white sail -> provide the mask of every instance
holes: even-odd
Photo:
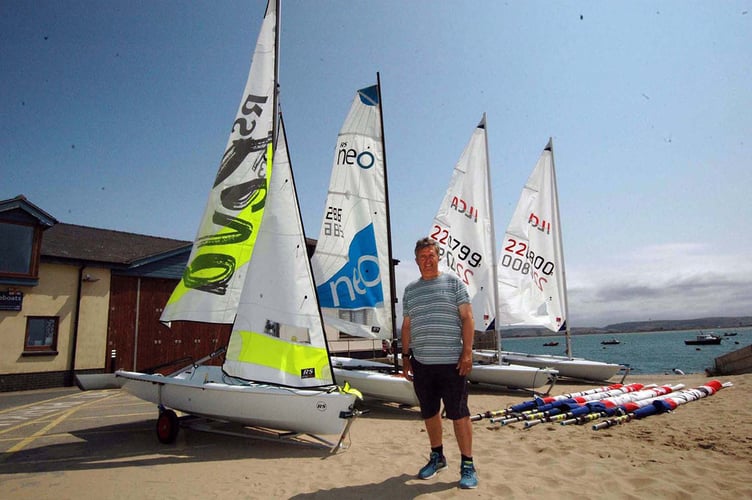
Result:
[[[382,121],[378,85],[357,90],[349,112],[337,138],[332,171],[321,229],[312,262],[315,280],[325,322],[343,332],[364,338],[391,339],[393,335],[393,308],[390,266],[389,236],[385,162],[382,135]]]
[[[486,126],[484,114],[455,166],[449,187],[433,221],[430,236],[439,243],[441,268],[455,273],[466,285],[472,301],[476,330],[486,330],[495,318],[496,312],[494,265],[494,247],[493,222]]]
[[[277,18],[280,0],[269,0],[243,99],[185,274],[170,299],[162,319],[234,323],[223,366],[201,364],[222,352],[218,351],[169,375],[115,371],[125,390],[142,399],[155,403],[161,408],[156,431],[161,442],[173,442],[180,426],[176,410],[200,418],[277,430],[287,437],[309,434],[317,442],[339,448],[355,415],[354,400],[360,394],[346,385],[340,389],[334,386],[334,377],[317,300],[281,118],[279,128],[274,127],[277,115],[276,53],[279,35]],[[338,443],[329,443],[318,434],[340,434]]]
[[[295,187],[291,171],[284,128],[281,123],[268,189],[263,219],[256,241],[254,252],[245,277],[246,283],[242,293],[223,368],[230,375],[249,380],[299,387],[312,387],[332,384],[333,380],[323,327],[306,247]]]
[[[566,289],[559,211],[552,141],[549,140],[525,186],[505,234],[497,268],[499,288],[499,324],[507,325],[543,326],[555,332],[559,331],[565,322],[567,314]]]
[[[274,96],[276,82],[275,55],[277,16],[275,1],[269,1],[256,46],[248,78],[221,164],[215,179],[184,275],[169,300],[161,316],[163,322],[179,320],[219,323],[230,323],[234,320],[249,261],[253,252],[266,197],[265,156],[267,146],[271,143],[275,111]]]

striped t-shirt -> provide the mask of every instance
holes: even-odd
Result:
[[[419,279],[406,286],[403,298],[403,316],[410,316],[410,348],[418,362],[425,364],[452,364],[458,362],[462,351],[462,326],[458,306],[470,302],[466,286],[454,274],[442,273],[437,278],[429,280]]]

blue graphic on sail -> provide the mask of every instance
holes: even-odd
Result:
[[[355,235],[348,250],[348,260],[343,267],[322,284],[317,286],[320,304],[324,307],[353,310],[376,307],[383,304],[384,297],[373,223],[371,223]]]

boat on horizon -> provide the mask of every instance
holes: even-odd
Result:
[[[710,333],[702,333],[697,335],[695,339],[688,339],[684,340],[685,345],[717,345],[721,343],[723,337]]]
[[[601,342],[602,345],[618,345],[621,343],[618,339],[614,338],[613,338],[611,339],[610,339],[602,341]]]

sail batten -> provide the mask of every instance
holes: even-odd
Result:
[[[315,253],[312,258],[313,271],[325,323],[342,332],[359,337],[390,340],[393,336],[393,313],[386,178],[380,98],[378,84],[357,91],[337,138],[331,175],[323,218]]]

